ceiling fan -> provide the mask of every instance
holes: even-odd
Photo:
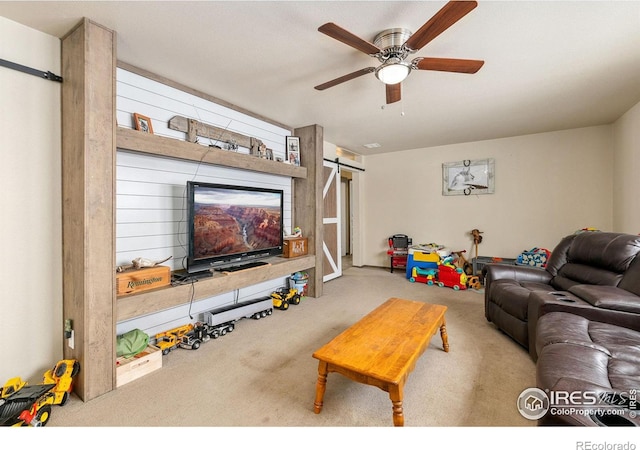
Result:
[[[393,28],[382,31],[374,39],[373,43],[369,42],[330,22],[318,27],[319,31],[358,50],[378,59],[381,64],[377,67],[368,67],[351,73],[319,85],[314,89],[323,90],[370,73],[375,73],[376,77],[386,85],[386,103],[390,104],[401,100],[401,82],[409,75],[412,70],[431,70],[474,74],[483,66],[484,61],[463,59],[417,57],[409,62],[405,60],[409,55],[415,53],[467,14],[477,6],[477,1],[450,1],[414,33],[404,28]]]

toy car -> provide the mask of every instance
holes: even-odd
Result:
[[[425,283],[429,285],[433,285],[435,283],[437,275],[437,270],[433,269],[425,269],[414,266],[412,269],[412,275],[409,280],[411,282],[418,282]]]

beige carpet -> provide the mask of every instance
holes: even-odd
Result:
[[[472,291],[458,291],[408,282],[401,272],[390,273],[386,268],[354,268],[347,269],[341,278],[326,283],[322,298],[307,298],[287,311],[276,310],[272,316],[259,320],[242,319],[231,334],[203,344],[197,351],[177,349],[163,358],[163,368],[85,404],[74,395],[65,406],[54,409],[48,427],[102,426],[195,427],[392,427],[392,410],[388,394],[376,388],[355,383],[337,374],[329,374],[323,410],[318,416],[312,412],[318,363],[311,355],[314,351],[390,297],[398,297],[448,305],[447,327],[451,349],[449,353],[443,352],[440,337],[436,334],[406,383],[404,399],[405,427],[532,426],[536,424],[523,418],[516,409],[516,400],[522,390],[535,385],[535,366],[525,350],[499,331],[483,317],[483,293]]]

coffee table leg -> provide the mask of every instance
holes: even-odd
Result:
[[[444,318],[443,319],[442,323],[440,327],[440,332],[443,344],[443,348],[445,352],[449,352],[449,348],[448,337],[446,329],[446,322]]]
[[[394,426],[399,427],[404,427],[403,401],[403,390],[402,386],[398,385],[394,385],[389,387],[389,394],[392,404],[393,416],[393,420]]]
[[[314,404],[314,411],[317,415],[321,412],[323,405],[323,399],[326,388],[327,377],[328,371],[328,366],[326,362],[320,361],[318,368],[318,376],[316,386],[316,394]]]

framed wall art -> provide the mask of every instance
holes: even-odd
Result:
[[[494,193],[494,169],[495,163],[493,158],[488,159],[474,160],[466,160],[447,163],[443,163],[443,175],[442,194],[446,196],[453,195],[465,195],[490,194]]]
[[[134,125],[136,130],[148,133],[153,134],[152,122],[150,118],[134,112]]]
[[[287,161],[291,164],[296,166],[300,166],[300,138],[296,136],[286,136],[286,155]]]

